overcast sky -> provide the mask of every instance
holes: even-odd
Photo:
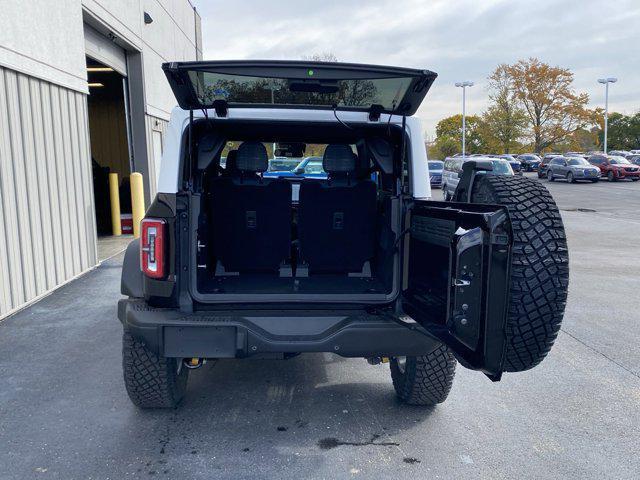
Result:
[[[595,81],[602,76],[616,76],[620,80],[610,88],[610,110],[629,114],[640,110],[640,0],[408,0],[322,0],[221,1],[196,0],[195,4],[201,16],[205,59],[299,59],[303,56],[331,51],[340,61],[394,65],[430,69],[440,74],[418,113],[428,135],[432,136],[438,119],[461,112],[461,91],[453,86],[456,81],[471,80],[477,84],[468,91],[467,108],[468,114],[481,113],[487,102],[486,78],[498,63],[511,63],[533,55],[545,62],[571,69],[575,73],[575,90],[589,93],[591,106],[604,105],[604,87]]]

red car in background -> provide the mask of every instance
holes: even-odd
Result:
[[[609,181],[616,181],[628,178],[635,182],[636,181],[640,180],[640,166],[635,165],[625,158],[621,156],[617,156],[600,154],[595,154],[588,158],[589,163],[597,166],[600,168],[602,177],[607,177]]]

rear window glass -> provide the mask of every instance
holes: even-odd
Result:
[[[441,170],[443,169],[443,165],[441,162],[437,162],[429,161],[428,164],[428,168],[431,170]]]
[[[280,78],[258,77],[225,74],[212,72],[190,71],[189,75],[199,101],[202,105],[212,105],[215,100],[224,100],[231,104],[267,104],[292,105],[355,107],[369,108],[373,104],[381,105],[385,109],[395,109],[404,96],[412,81],[411,77],[397,78],[321,81],[314,81],[312,70],[309,70],[309,80],[292,80]],[[310,88],[306,85],[312,85],[321,92],[304,90]]]

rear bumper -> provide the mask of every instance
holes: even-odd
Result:
[[[185,313],[170,309],[159,309],[148,306],[142,299],[121,299],[118,305],[118,316],[126,331],[145,344],[151,350],[159,355],[167,357],[240,358],[256,355],[309,352],[330,352],[347,357],[363,357],[409,355],[426,355],[439,345],[438,340],[399,324],[383,316],[370,314],[364,311],[253,311],[208,311]]]

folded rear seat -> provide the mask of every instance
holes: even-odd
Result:
[[[357,158],[349,145],[333,144],[327,146],[323,158],[323,168],[328,174],[328,181],[322,182],[313,180],[303,181],[300,188],[298,223],[301,259],[309,268],[309,273],[353,273],[362,271],[365,263],[373,258],[375,251],[376,184],[364,174],[365,178],[358,178]]]
[[[214,224],[212,229],[214,253],[226,272],[266,272],[277,271],[281,264],[289,260],[291,240],[291,184],[285,180],[263,180],[262,173],[268,169],[268,159],[266,149],[261,142],[244,142],[240,146],[235,157],[235,168],[228,170],[229,176],[217,178],[212,187],[211,198]]]

